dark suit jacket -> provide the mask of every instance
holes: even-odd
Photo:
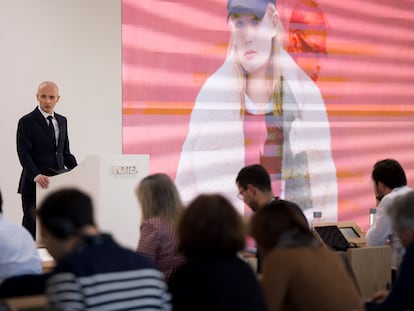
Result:
[[[24,116],[19,120],[17,132],[17,151],[20,162],[23,168],[19,183],[18,192],[24,194],[29,194],[35,192],[35,187],[34,178],[39,174],[50,176],[55,175],[66,168],[70,169],[74,168],[77,164],[75,157],[70,153],[67,129],[67,121],[65,117],[56,113],[54,114],[59,126],[59,137],[57,147],[54,143],[53,137],[48,128],[47,121],[37,107],[32,112]]]

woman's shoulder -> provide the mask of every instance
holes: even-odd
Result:
[[[319,255],[328,256],[335,256],[334,252],[329,249],[323,245],[319,245],[315,246],[291,247],[277,247],[271,250],[266,257],[270,259],[275,259],[289,261],[301,261],[304,257],[313,256],[321,256]]]

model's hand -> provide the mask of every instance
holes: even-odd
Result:
[[[47,189],[49,185],[49,180],[48,176],[42,175],[40,174],[35,177],[34,181],[40,185],[42,189]]]

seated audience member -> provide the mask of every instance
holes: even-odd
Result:
[[[246,205],[250,207],[253,212],[257,211],[260,208],[266,206],[275,200],[280,199],[275,196],[272,190],[270,175],[262,165],[258,164],[253,164],[242,168],[239,172],[236,178],[236,183],[239,193],[239,198],[243,200]],[[294,204],[294,209],[299,213],[304,220],[307,220],[301,208]]]
[[[43,241],[49,252],[58,262],[47,282],[46,291],[50,310],[170,310],[169,295],[161,273],[144,257],[130,250],[121,247],[114,241],[110,235],[100,233],[95,225],[91,198],[86,194],[76,189],[62,189],[48,195],[39,208],[38,213]]]
[[[401,254],[402,248],[397,236],[395,236],[388,213],[388,210],[393,208],[393,201],[397,198],[412,190],[407,185],[407,181],[405,173],[401,165],[396,160],[390,159],[377,161],[373,167],[372,176],[373,187],[377,203],[376,221],[369,229],[366,235],[367,246],[382,246],[388,243],[391,243],[392,251],[392,259],[391,264],[393,281],[395,278],[396,271],[398,270],[401,259]]]
[[[0,192],[0,284],[6,279],[10,277],[31,274],[42,274],[42,266],[40,257],[35,243],[29,232],[23,227],[8,221],[4,217],[2,210],[2,197]]]
[[[257,211],[251,220],[251,232],[264,256],[262,275],[262,284],[268,310],[272,311],[281,310],[308,310],[329,311],[334,310],[339,311],[360,310],[361,302],[358,292],[339,257],[336,253],[320,243],[303,220],[291,207],[292,202],[277,200]]]
[[[242,218],[228,200],[220,195],[200,195],[192,202],[184,212],[178,223],[179,250],[183,253],[187,261],[172,275],[169,285],[172,297],[174,311],[187,310],[209,311],[214,310],[236,310],[240,311],[247,310],[256,311],[265,310],[265,304],[261,290],[253,270],[246,262],[238,257],[238,252],[242,250],[245,244],[245,233]]]
[[[414,310],[414,227],[414,192],[410,191],[394,199],[392,207],[387,210],[387,214],[390,218],[394,229],[406,251],[402,261],[398,275],[390,292],[384,290],[377,293],[371,302],[366,304],[367,310],[390,311]]]
[[[140,232],[140,238],[137,250],[149,259],[164,274],[167,281],[177,267],[183,263],[183,257],[177,253],[177,240],[175,234],[175,221],[178,213],[182,208],[182,203],[175,185],[167,175],[161,173],[148,176],[141,181],[136,189],[136,195],[141,206],[143,221]]]
[[[238,197],[244,201],[245,205],[249,206],[253,212],[265,206],[267,206],[279,198],[275,196],[272,190],[271,179],[269,174],[263,166],[259,164],[254,164],[243,167],[239,172],[236,178],[236,183],[239,193]],[[290,207],[299,214],[302,219],[307,223],[307,220],[301,208],[297,204],[292,204]],[[259,250],[256,252],[257,264],[257,272],[261,274],[262,264],[262,255]]]

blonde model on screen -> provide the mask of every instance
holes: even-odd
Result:
[[[323,217],[334,221],[337,216],[337,189],[336,172],[331,153],[329,124],[324,103],[318,88],[312,80],[302,71],[282,47],[283,28],[281,24],[274,0],[228,0],[228,21],[231,31],[231,36],[228,48],[228,56],[223,64],[213,75],[209,77],[197,96],[191,117],[188,134],[184,143],[177,171],[176,184],[186,202],[201,192],[222,192],[242,211],[242,203],[236,197],[234,182],[238,172],[243,166],[256,163],[262,164],[270,174],[274,193],[303,207],[307,216],[314,210],[322,211]]]

